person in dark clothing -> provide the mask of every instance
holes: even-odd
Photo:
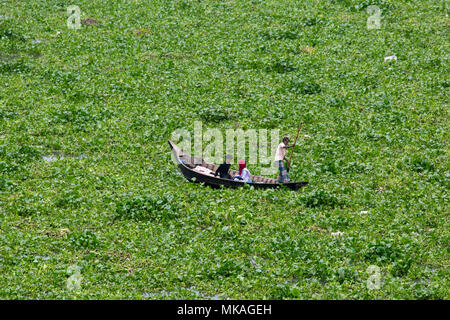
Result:
[[[229,172],[231,164],[230,165],[231,159],[231,157],[227,155],[226,159],[224,163],[220,164],[215,173],[214,176],[217,176],[219,173],[220,178],[229,179],[233,179]]]

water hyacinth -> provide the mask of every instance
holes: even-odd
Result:
[[[1,2],[0,19],[0,299],[440,299],[449,299],[448,156],[448,41],[446,11],[441,1],[334,0],[297,2],[281,0],[255,1],[119,1],[79,0],[72,4],[80,7],[79,29],[67,27],[79,19],[66,14],[70,1],[29,1]],[[227,129],[277,129],[294,140],[299,123],[303,122],[289,172],[291,180],[310,182],[300,191],[214,188],[186,181],[172,161],[167,141],[178,128],[188,131],[194,140],[194,121],[201,121],[204,128],[213,128],[224,134]],[[370,285],[373,269],[380,273],[379,290]],[[262,164],[247,164],[251,173],[260,175]],[[378,15],[368,7],[379,7],[380,23],[370,24]]]

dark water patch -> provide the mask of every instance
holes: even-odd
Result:
[[[55,161],[62,159],[63,159],[63,157],[53,156],[44,156],[42,157],[44,161],[48,162]]]
[[[151,298],[158,299],[164,297],[169,297],[171,292],[172,291],[161,290],[163,291],[155,292],[148,292],[146,291],[142,292],[142,297],[147,298]]]
[[[42,256],[39,255],[35,256],[33,263],[34,262],[38,262],[47,261],[52,259],[52,257],[48,256]]]
[[[83,154],[76,156],[72,155],[54,154],[49,154],[51,155],[46,155],[42,156],[42,158],[45,162],[49,162],[61,160],[68,158],[77,159],[87,159],[88,157],[84,154]]]

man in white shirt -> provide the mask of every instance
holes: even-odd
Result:
[[[289,137],[284,137],[281,143],[278,145],[277,150],[275,156],[275,162],[277,163],[279,170],[278,182],[281,183],[285,183],[289,182],[289,175],[284,165],[284,160],[286,160],[285,156],[286,154],[286,149],[289,148],[293,147],[293,145],[288,145],[289,141]]]

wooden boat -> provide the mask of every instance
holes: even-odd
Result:
[[[277,188],[284,186],[293,190],[297,190],[307,184],[309,182],[291,182],[283,184],[279,184],[277,180],[260,176],[251,175],[250,178],[253,182],[249,183],[221,178],[218,176],[214,176],[214,172],[218,169],[218,165],[211,164],[206,162],[200,158],[194,157],[181,151],[181,149],[170,140],[168,142],[172,150],[173,154],[181,172],[188,181],[199,183],[203,183],[212,187],[218,187],[222,186],[235,188],[242,187],[245,185],[250,185],[256,188],[260,188],[264,189],[271,188]],[[234,170],[230,170],[229,172],[232,177],[238,174],[238,172]]]

